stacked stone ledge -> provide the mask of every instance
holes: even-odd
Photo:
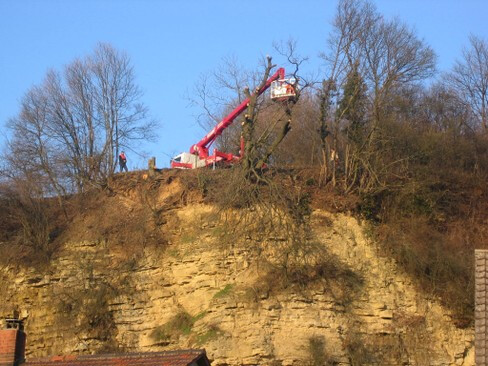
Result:
[[[488,250],[475,250],[475,353],[476,365],[479,366],[487,365],[488,358],[487,351],[488,347],[487,316],[487,310],[488,300],[487,295],[488,291]]]

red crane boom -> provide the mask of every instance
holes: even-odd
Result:
[[[190,149],[190,153],[194,154],[198,154],[202,158],[208,157],[208,151],[209,147],[215,140],[227,127],[231,125],[236,118],[246,109],[249,103],[249,98],[247,98],[242,102],[228,115],[220,122],[203,138],[197,143],[193,145]],[[258,96],[268,89],[273,81],[280,79],[284,79],[285,73],[284,68],[280,68],[266,81],[265,85],[257,92]]]
[[[248,97],[243,101],[210,131],[209,133],[198,142],[191,146],[189,153],[183,153],[178,155],[171,160],[171,167],[176,168],[189,169],[207,166],[221,162],[225,162],[230,163],[237,160],[241,157],[221,152],[214,149],[214,154],[209,157],[209,147],[224,130],[231,125],[236,118],[247,108],[250,101]],[[273,82],[280,80],[283,84],[288,86],[285,91],[280,92],[286,97],[294,94],[293,88],[289,88],[290,84],[285,81],[285,68],[279,68],[266,82],[257,92],[259,96],[271,86]],[[282,97],[280,94],[276,97]],[[242,151],[243,146],[240,147]]]

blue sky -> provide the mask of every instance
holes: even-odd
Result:
[[[195,122],[196,110],[189,106],[185,96],[202,74],[216,69],[224,56],[234,55],[247,67],[253,67],[264,54],[273,54],[272,42],[292,38],[297,40],[300,54],[311,57],[306,68],[319,71],[322,65],[318,54],[326,49],[326,40],[337,1],[293,0],[246,0],[57,0],[0,0],[0,124],[3,136],[5,121],[17,113],[22,96],[32,85],[40,83],[50,68],[60,69],[75,58],[89,54],[98,42],[107,42],[128,53],[134,65],[138,84],[144,92],[143,102],[149,107],[152,115],[161,122],[157,144],[149,144],[142,149],[157,157],[158,166],[168,166],[168,156],[187,150],[206,133]],[[488,0],[373,0],[381,13],[388,17],[396,16],[416,29],[418,36],[432,46],[438,55],[438,69],[445,72],[461,54],[462,47],[467,44],[470,32],[488,40],[486,17],[488,13]],[[145,160],[129,153],[129,168],[145,166]]]

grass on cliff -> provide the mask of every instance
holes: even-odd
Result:
[[[234,286],[231,284],[227,284],[224,288],[220,290],[216,293],[213,296],[214,299],[222,298],[228,296],[232,291]]]
[[[217,325],[211,325],[206,327],[203,333],[199,334],[195,333],[193,329],[195,323],[204,318],[207,313],[205,311],[193,316],[182,310],[176,314],[166,323],[157,327],[151,332],[150,337],[155,341],[169,344],[171,340],[175,340],[181,335],[189,337],[191,342],[199,346],[203,345],[218,338],[223,333]]]
[[[336,365],[339,363],[335,357],[331,356],[326,348],[325,336],[313,336],[308,339],[308,359],[306,363],[307,366],[331,366]]]
[[[214,325],[210,325],[205,331],[203,334],[199,334],[196,339],[195,344],[199,346],[202,346],[206,344],[219,338],[223,333],[223,332],[218,326]]]
[[[184,311],[180,311],[175,315],[165,324],[157,327],[151,332],[150,336],[153,340],[158,341],[166,341],[181,334],[185,335],[189,335],[192,329],[193,325],[195,321],[191,315]]]
[[[184,335],[188,336],[192,331],[194,324],[199,320],[204,318],[207,312],[202,312],[194,316],[192,316],[185,311],[182,310],[177,313],[166,323],[162,325],[157,327],[151,332],[150,336],[153,340],[158,341],[168,341],[172,338],[178,337],[180,335]]]

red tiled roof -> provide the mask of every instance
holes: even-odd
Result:
[[[178,351],[156,352],[117,354],[83,355],[56,356],[37,359],[33,359],[21,364],[21,366],[187,366],[196,361],[198,366],[209,366],[210,364],[206,356],[205,350],[180,350]]]

